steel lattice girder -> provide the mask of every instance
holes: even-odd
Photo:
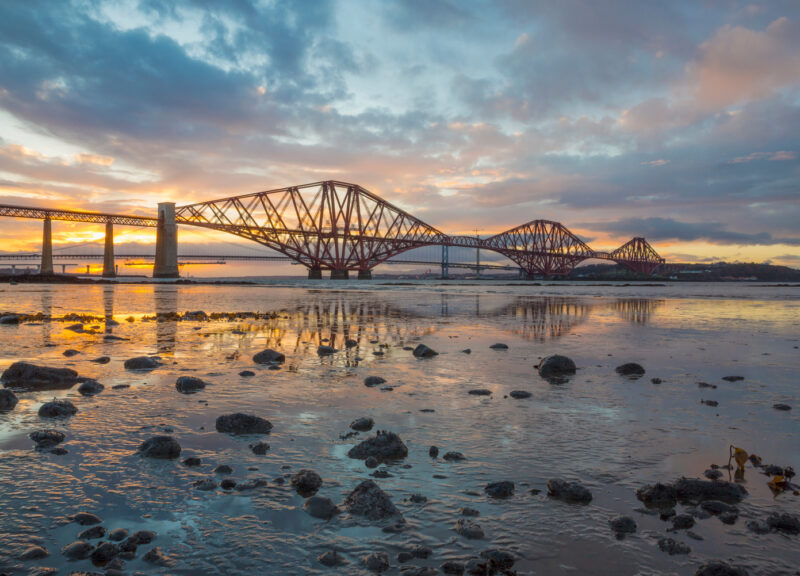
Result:
[[[48,219],[53,220],[94,223],[110,223],[132,226],[157,227],[158,219],[154,218],[124,215],[108,214],[80,211],[4,205],[0,205],[0,216],[37,219],[42,220]]]

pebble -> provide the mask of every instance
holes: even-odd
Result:
[[[634,519],[628,516],[618,516],[609,520],[609,524],[613,532],[621,539],[626,534],[636,533],[637,527]]]
[[[419,344],[413,351],[413,356],[420,358],[429,358],[438,355],[436,351],[423,344]]]
[[[576,366],[574,362],[571,358],[561,355],[552,355],[544,358],[538,365],[538,372],[541,377],[547,379],[553,378],[558,379],[562,378],[568,375],[575,374],[576,370]]]
[[[44,430],[38,430],[29,434],[29,438],[35,442],[37,450],[43,450],[51,448],[64,441],[65,437],[64,433],[57,430],[48,429]]]
[[[70,520],[77,523],[82,526],[88,526],[102,523],[102,519],[95,515],[90,513],[84,512],[80,512],[70,517]]]
[[[212,491],[216,489],[218,485],[216,481],[212,478],[205,478],[193,482],[193,486],[198,490],[205,491]]]
[[[47,557],[49,553],[47,549],[41,546],[36,545],[32,545],[24,550],[18,557],[20,560],[25,561],[40,559]]]
[[[214,472],[218,474],[222,474],[224,475],[231,474],[233,471],[232,467],[228,465],[220,465],[215,468]]]
[[[39,409],[38,415],[43,418],[66,418],[75,415],[78,411],[77,407],[68,400],[54,400],[43,404]]]
[[[402,521],[402,515],[392,502],[389,496],[372,480],[364,480],[348,495],[344,503],[345,508],[352,514],[357,515],[364,516],[371,520],[379,520],[390,517],[399,517]]]
[[[484,490],[487,495],[493,498],[507,498],[513,495],[515,487],[514,483],[510,481],[500,481],[498,482],[490,483],[485,486]]]
[[[104,537],[106,533],[106,529],[99,525],[95,525],[80,532],[77,537],[80,540],[87,540],[96,539]]]
[[[255,372],[248,370],[244,370],[240,372],[239,371],[239,376],[242,377],[250,377],[255,376]]]
[[[695,572],[695,576],[748,576],[748,572],[743,568],[735,567],[720,561],[711,561],[700,566]]]
[[[73,559],[85,559],[89,557],[94,548],[92,544],[82,540],[78,540],[67,545],[62,548],[62,554],[68,558]]]
[[[463,518],[456,521],[454,529],[458,534],[470,540],[477,539],[483,539],[485,536],[483,529],[474,521]]]
[[[311,496],[316,493],[323,484],[323,480],[317,472],[307,469],[301,469],[291,477],[291,484],[300,495],[306,497]]]
[[[785,411],[789,411],[793,408],[790,405],[781,403],[778,403],[773,405],[774,410]]]
[[[314,495],[306,500],[303,507],[306,512],[313,517],[328,520],[341,511],[339,509],[330,498]]]
[[[317,349],[317,354],[320,356],[324,356],[333,355],[336,351],[332,346],[324,345],[320,345]]]
[[[106,564],[119,554],[119,549],[117,545],[111,542],[101,542],[92,552],[90,558],[95,565],[102,566]]]
[[[269,421],[254,415],[238,413],[222,415],[216,419],[215,427],[217,431],[221,433],[242,434],[262,434],[269,433],[273,427]]]
[[[270,448],[270,444],[262,441],[249,446],[252,452],[257,455],[265,455]]]
[[[378,573],[383,572],[389,569],[390,563],[388,555],[384,552],[376,552],[368,555],[363,558],[362,561],[365,567],[370,571]]]
[[[184,466],[191,467],[196,467],[201,465],[202,463],[201,459],[196,457],[189,457],[185,459],[182,462]]]
[[[501,343],[496,343],[492,345],[491,344],[490,349],[499,350],[506,350],[509,348],[507,344]]]
[[[117,542],[124,540],[128,535],[128,530],[123,528],[117,528],[108,533],[109,540]]]
[[[258,353],[253,356],[253,361],[258,364],[266,364],[285,363],[285,354],[275,351],[271,349],[266,349]]]
[[[646,371],[640,364],[631,362],[632,363],[627,363],[617,366],[615,370],[618,374],[634,378],[638,378],[644,375]]]
[[[368,431],[372,429],[375,423],[373,419],[369,417],[363,417],[353,420],[350,424],[350,428],[354,430],[361,431]]]
[[[91,362],[99,364],[106,364],[110,362],[110,357],[106,356],[102,356],[91,360]]]
[[[570,503],[580,503],[584,504],[589,503],[592,499],[592,495],[590,491],[579,483],[571,483],[561,479],[558,478],[549,480],[547,485],[548,491],[548,496]]]
[[[675,540],[671,538],[663,538],[658,541],[658,545],[661,550],[668,553],[670,555],[679,555],[688,554],[691,552],[691,548],[684,543]]]
[[[174,459],[179,457],[181,452],[181,446],[175,439],[170,436],[154,436],[145,441],[139,446],[138,451],[142,456],[157,459]]]
[[[389,460],[396,460],[404,458],[408,455],[408,449],[398,435],[389,431],[378,431],[376,436],[363,441],[348,451],[348,457],[355,459],[361,459],[365,460],[371,456],[375,458],[378,462],[383,462]]]
[[[483,396],[487,396],[492,394],[492,391],[488,389],[472,389],[468,391],[468,394],[472,395]]]
[[[467,458],[461,453],[456,451],[449,451],[443,455],[442,459],[449,462],[462,461]]]
[[[98,394],[104,390],[104,385],[92,379],[88,379],[79,386],[78,391],[81,395],[86,396],[92,396]]]
[[[175,387],[178,392],[184,394],[193,394],[202,390],[206,387],[206,382],[199,378],[190,376],[181,376],[177,379]]]
[[[438,447],[434,445],[429,448],[429,456],[433,458],[437,457],[439,453],[439,449]]]
[[[318,556],[317,560],[323,565],[329,567],[343,566],[349,564],[349,563],[345,557],[335,551],[328,551]]]
[[[125,369],[132,371],[149,371],[161,366],[160,357],[141,356],[129,359],[124,362]]]
[[[13,410],[18,403],[18,399],[14,392],[3,387],[0,391],[0,411],[8,411]]]

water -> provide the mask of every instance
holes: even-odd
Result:
[[[408,565],[437,567],[447,560],[465,560],[492,546],[513,551],[519,573],[690,574],[706,560],[721,559],[747,567],[752,574],[795,574],[800,561],[798,536],[752,534],[744,524],[778,510],[800,514],[800,498],[788,491],[775,497],[766,485],[768,478],[748,465],[744,480],[749,494],[733,527],[710,517],[692,528],[703,540],[666,532],[671,523],[637,512],[636,489],[648,483],[700,476],[713,463],[726,465],[732,443],[781,466],[800,464],[797,380],[800,312],[798,287],[721,284],[531,286],[514,283],[411,283],[294,283],[285,280],[262,286],[121,285],[113,286],[0,286],[0,309],[58,317],[71,313],[95,315],[96,334],[77,334],[62,320],[0,327],[0,371],[18,359],[72,368],[105,384],[105,392],[90,398],[71,391],[21,392],[16,409],[0,416],[0,571],[27,575],[36,567],[95,571],[89,560],[67,562],[59,551],[82,530],[66,516],[87,510],[103,517],[106,529],[156,530],[159,538],[126,564],[126,571],[153,574],[328,574],[315,558],[335,548],[351,560],[343,573],[367,573],[358,561],[370,551],[388,551],[394,575]],[[405,516],[410,529],[398,534],[383,533],[380,525],[342,514],[329,522],[313,519],[302,510],[303,498],[274,480],[305,467],[318,471],[325,481],[319,493],[339,503],[371,471],[345,453],[369,432],[343,441],[349,422],[360,416],[373,416],[377,428],[396,431],[409,447],[409,457],[387,468],[393,476],[377,480]],[[274,423],[266,456],[255,456],[247,446],[259,438],[234,438],[214,431],[216,416],[237,411],[256,413]],[[203,462],[199,468],[138,458],[135,451],[142,440],[166,430],[181,442],[183,458],[197,455]],[[251,492],[197,491],[191,485],[229,463],[236,481],[264,477],[269,485]],[[569,505],[546,497],[546,480],[558,476],[584,483],[595,497],[589,506]],[[579,365],[577,375],[559,386],[541,380],[533,367],[542,356],[566,353]],[[28,433],[49,426],[65,431],[67,455],[34,452]],[[190,311],[275,313],[270,318],[201,322],[166,319],[171,313]],[[54,396],[70,398],[80,411],[68,421],[44,423],[37,415],[38,406]],[[451,530],[465,505],[479,510],[486,540],[466,540]],[[166,365],[146,374],[124,371],[123,360],[142,354],[159,354]],[[252,354],[268,347],[285,352],[288,362],[277,372],[252,364]],[[619,542],[610,531],[607,520],[620,513],[633,516],[638,532]],[[197,374],[211,384],[203,392],[186,396],[175,392],[177,376]],[[497,480],[514,480],[517,490],[509,500],[490,500],[482,487]],[[395,554],[418,543],[432,547],[433,556],[400,565]],[[687,543],[693,550],[688,556],[668,556],[656,544],[665,535]],[[621,378],[613,368],[629,361],[643,363],[648,373],[640,381]],[[468,460],[452,464],[427,456],[431,444],[464,453]],[[174,560],[170,567],[146,564],[141,557],[155,544]],[[51,551],[46,559],[22,562],[16,556],[33,542]],[[441,354],[421,361],[402,348],[423,342]],[[382,375],[393,390],[364,387],[365,376]],[[320,342],[342,350],[331,357],[317,357]],[[527,390],[533,397],[518,401],[507,396],[511,390]],[[473,388],[490,388],[490,398],[468,395]],[[113,358],[106,366],[88,361],[103,354]],[[417,492],[429,498],[424,505],[407,500]],[[795,407],[789,413],[772,409],[778,401]],[[509,344],[506,352],[489,349],[495,341]],[[82,353],[68,360],[61,353],[69,347]],[[744,375],[742,382],[723,382],[725,375]],[[344,339],[355,338],[359,346],[345,351]],[[257,372],[252,379],[237,376],[244,368]],[[106,332],[129,340],[104,342]],[[716,409],[700,403],[701,399],[718,400]],[[699,389],[700,380],[719,386]]]

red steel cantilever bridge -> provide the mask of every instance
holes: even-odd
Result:
[[[49,220],[61,220],[106,223],[108,234],[113,224],[157,227],[159,234],[178,223],[226,232],[259,243],[283,254],[307,267],[311,278],[320,278],[323,270],[331,270],[331,278],[347,278],[350,271],[358,271],[359,278],[369,278],[374,267],[399,254],[418,247],[437,245],[493,250],[510,259],[530,276],[565,276],[580,262],[587,259],[611,260],[639,274],[651,274],[664,261],[644,238],[636,237],[611,252],[595,251],[560,223],[547,220],[534,220],[488,238],[448,235],[358,185],[337,181],[323,181],[193,204],[174,208],[174,223],[165,220],[172,220],[172,210],[159,209],[159,218],[152,218],[87,212],[0,205],[0,216],[35,218],[45,220],[45,235],[49,233]],[[157,241],[156,269],[153,274],[158,276],[159,250],[164,242]],[[177,245],[170,251],[177,255]]]

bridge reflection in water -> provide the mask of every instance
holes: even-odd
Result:
[[[345,352],[347,363],[366,352],[381,354],[380,344],[414,345],[417,340],[438,330],[442,320],[452,318],[498,320],[498,327],[524,339],[540,343],[558,340],[589,319],[592,311],[611,310],[621,318],[635,324],[646,324],[664,301],[645,299],[611,299],[598,301],[556,296],[526,297],[503,297],[440,295],[437,302],[420,303],[394,302],[387,298],[361,293],[343,293],[305,294],[301,302],[279,309],[273,318],[232,322],[229,330],[211,332],[210,336],[219,346],[235,329],[241,351],[265,347],[278,348],[287,352],[298,352],[311,346],[328,345]],[[174,353],[180,323],[174,319],[179,312],[177,287],[167,285],[154,287],[157,351],[162,354]]]

